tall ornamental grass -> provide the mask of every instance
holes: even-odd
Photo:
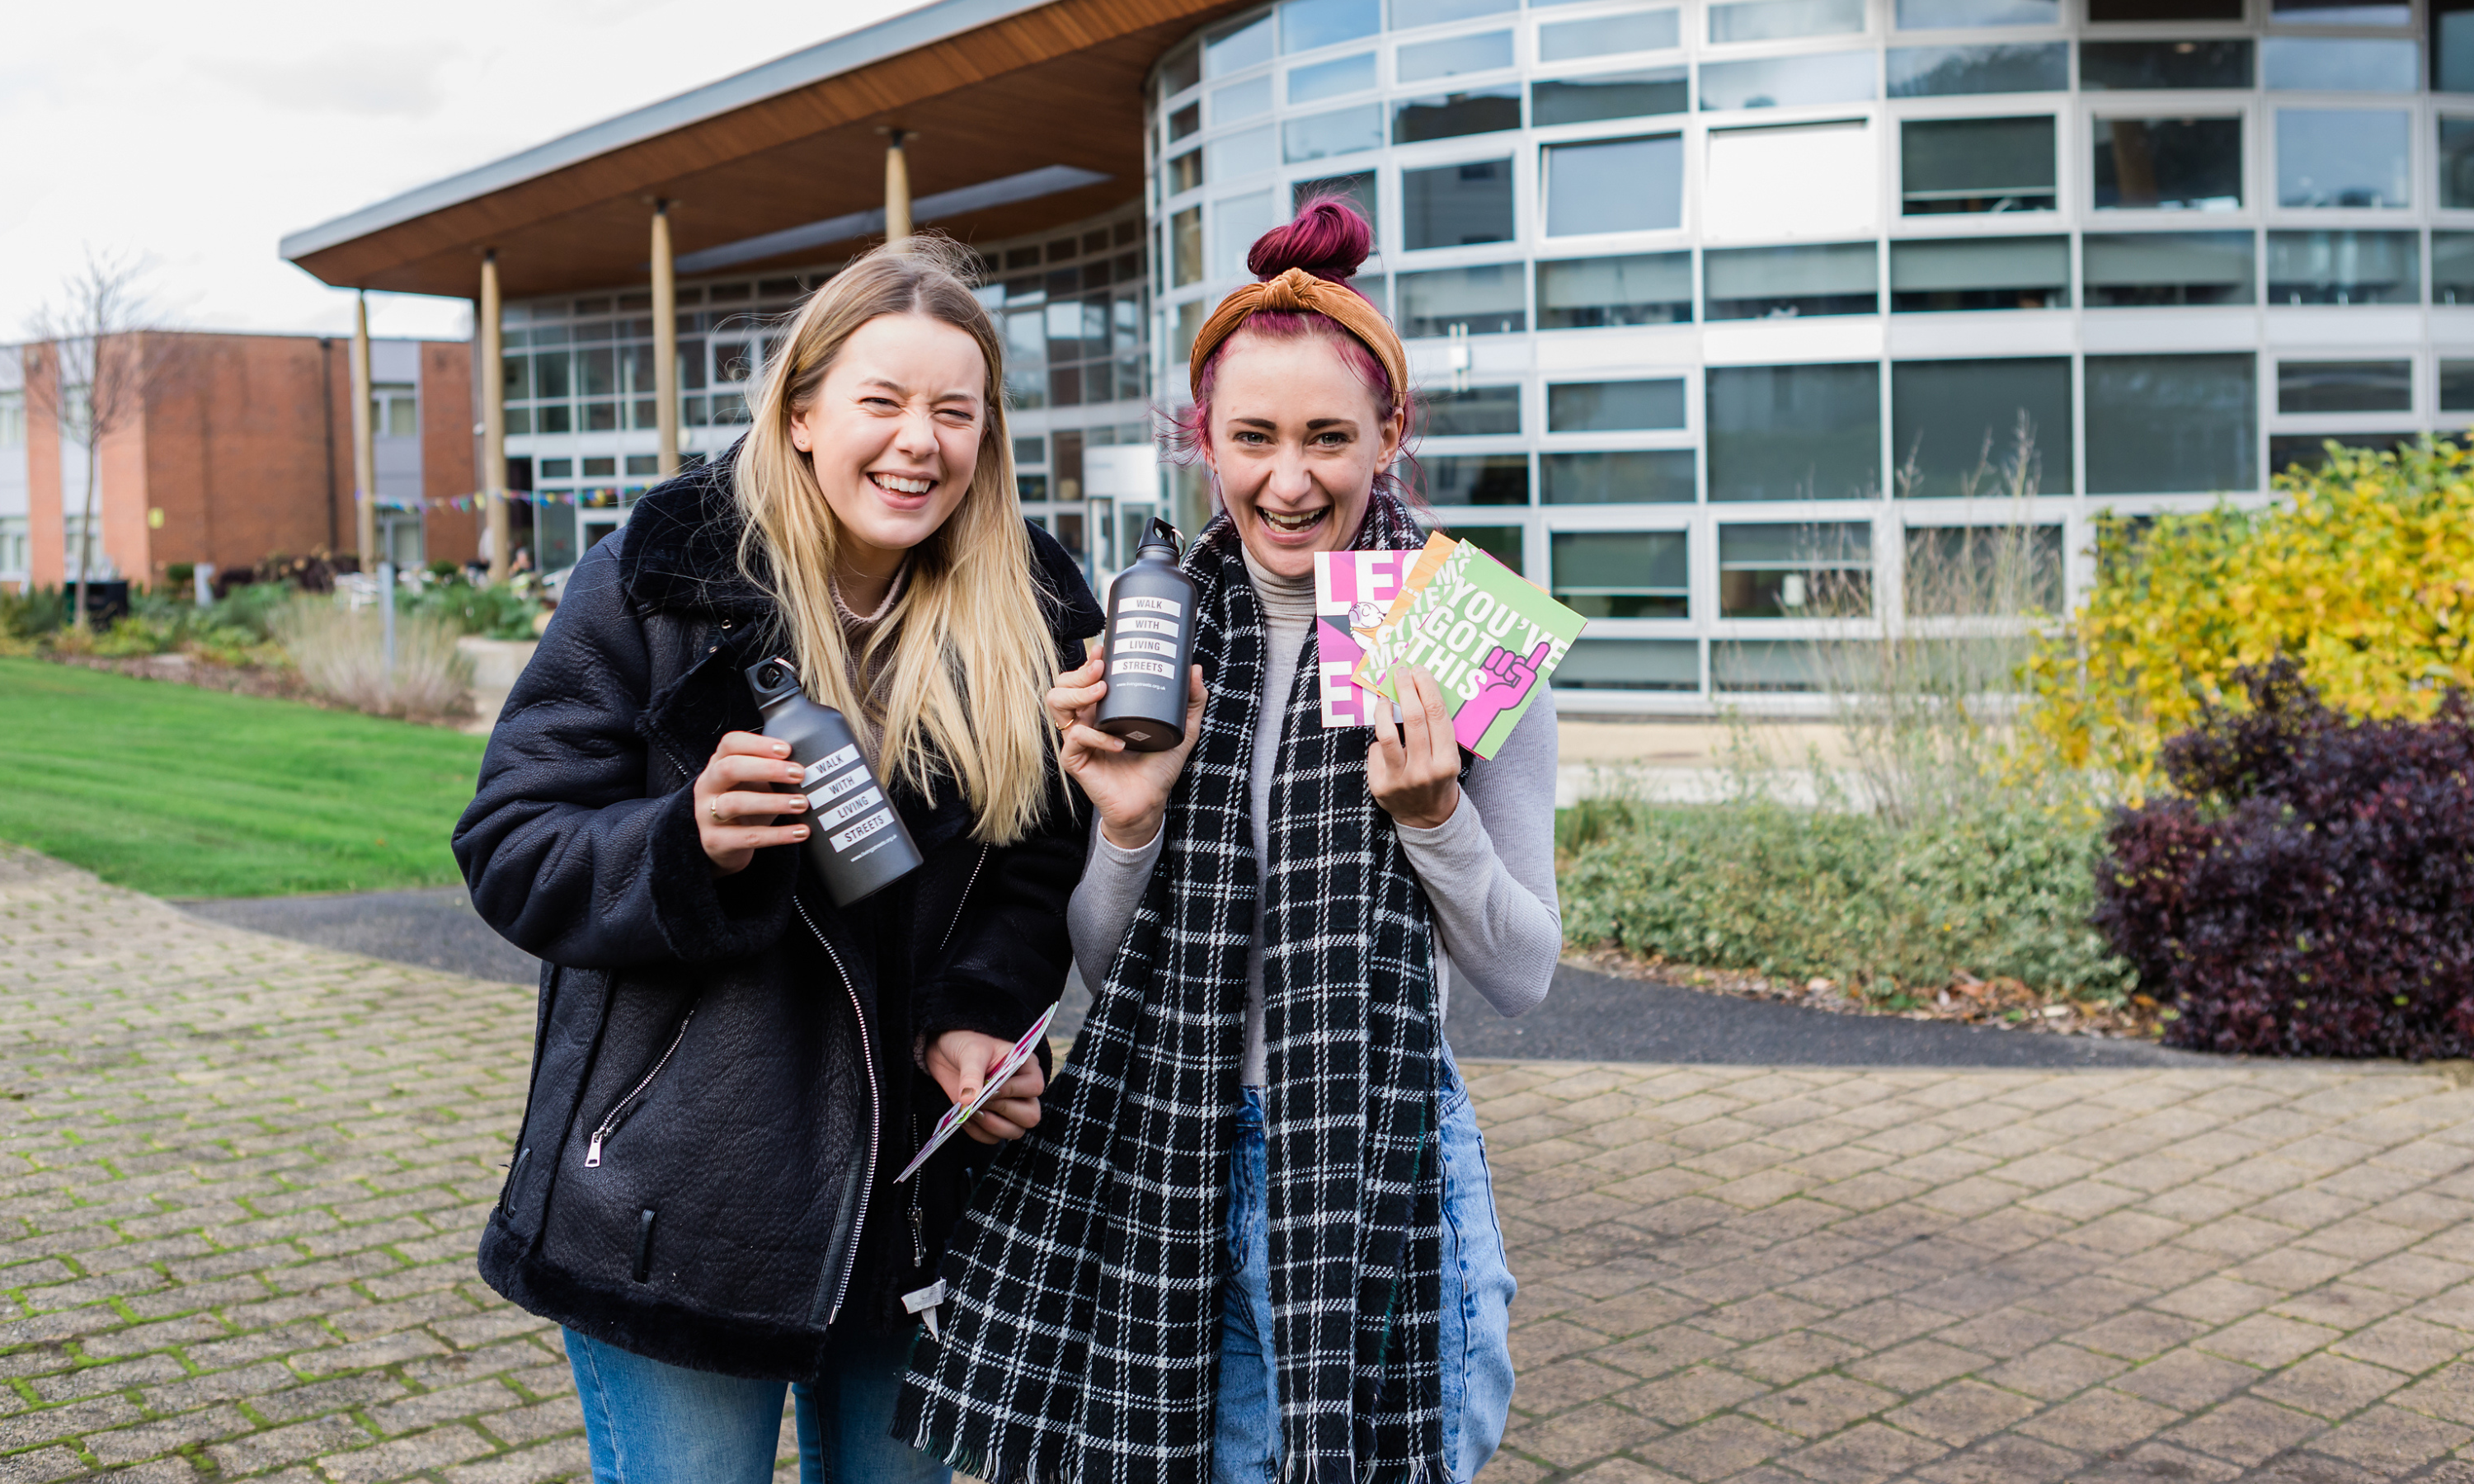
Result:
[[[372,715],[438,721],[470,710],[471,663],[456,648],[459,627],[449,619],[418,613],[398,613],[395,658],[391,666],[384,650],[381,613],[376,607],[354,610],[329,598],[304,596],[275,614],[271,626],[278,641],[314,693]]]

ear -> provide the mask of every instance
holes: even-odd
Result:
[[[802,453],[813,453],[813,438],[801,419],[794,417],[788,420],[788,430],[790,441],[796,450]]]
[[[1408,410],[1405,401],[1400,407],[1395,408],[1381,425],[1380,468],[1388,469],[1397,463],[1404,446]]]

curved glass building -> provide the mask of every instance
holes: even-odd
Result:
[[[1419,465],[1438,515],[1594,619],[1556,683],[1566,710],[1702,709],[1734,695],[1811,688],[1813,645],[1879,637],[1885,624],[1950,622],[1953,589],[2055,611],[2093,574],[2092,517],[2266,498],[2268,470],[2322,455],[2322,440],[2375,444],[2463,423],[2473,402],[2474,211],[2474,98],[2461,115],[2438,88],[2474,86],[2465,14],[2439,15],[2435,67],[2417,6],[2341,0],[1284,0],[1205,28],[1160,58],[1148,95],[1154,367],[1163,396],[1183,395],[1184,352],[1202,315],[1245,275],[1246,247],[1313,192],[1345,192],[1376,223],[1379,255],[1360,282],[1400,324],[1424,392]],[[1924,588],[1912,573],[2025,544],[2028,581]],[[1964,527],[2025,522],[2025,543],[1970,540]]]

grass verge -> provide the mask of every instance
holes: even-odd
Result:
[[[448,846],[451,826],[472,795],[485,740],[433,728],[67,667],[34,659],[0,658],[0,837],[93,871],[108,881],[163,897],[253,897],[441,885],[460,879]]]

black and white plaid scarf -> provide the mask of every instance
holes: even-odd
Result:
[[[1266,661],[1266,632],[1235,535],[1222,518],[1199,539],[1184,563],[1200,585],[1196,657],[1212,687],[1200,739],[1169,802],[1163,853],[1034,1133],[1000,1153],[948,1251],[941,1340],[919,1338],[893,1431],[990,1484],[1202,1484],[1210,1471],[1232,1142],[1245,1038],[1246,970],[1258,886],[1249,807],[1250,760]],[[1270,1293],[1281,1407],[1281,1478],[1294,1484],[1409,1484],[1450,1477],[1442,1451],[1439,1328],[1442,1182],[1435,1147],[1441,1066],[1428,906],[1393,828],[1367,787],[1366,730],[1322,729],[1311,649],[1290,695],[1271,802],[1263,937]],[[1357,540],[1362,549],[1409,549],[1424,539],[1402,505],[1378,492]]]

